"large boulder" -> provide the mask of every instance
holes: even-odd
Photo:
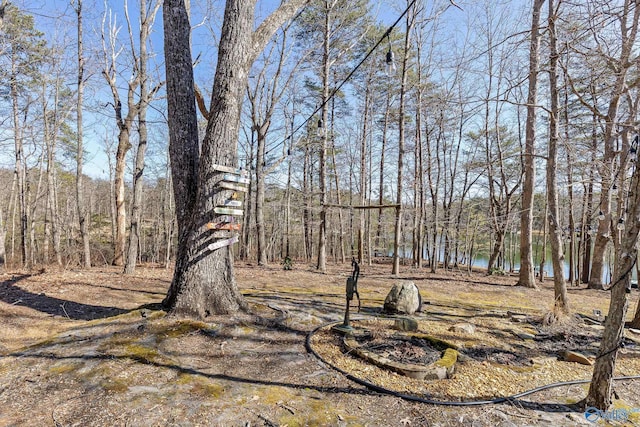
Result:
[[[383,312],[390,314],[406,314],[411,315],[420,310],[422,300],[417,286],[412,282],[402,282],[394,285],[387,296],[384,303]]]

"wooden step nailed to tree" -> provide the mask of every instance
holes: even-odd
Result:
[[[214,209],[214,213],[223,215],[242,216],[243,216],[243,210],[239,209],[235,209],[223,207],[215,207]]]
[[[229,246],[238,242],[238,237],[237,235],[228,239],[216,241],[216,242],[209,244],[207,248],[211,251],[219,249],[226,246]]]
[[[244,169],[240,168],[228,167],[230,166],[217,165],[213,164],[215,165],[212,165],[212,169],[217,171],[222,172],[238,175],[245,177],[249,176],[248,175],[248,171]]]
[[[218,184],[221,188],[235,191],[244,192],[244,193],[248,192],[248,187],[234,183],[223,181],[222,181]]]

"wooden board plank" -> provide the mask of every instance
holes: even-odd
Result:
[[[238,237],[237,235],[228,239],[220,240],[212,243],[208,245],[208,249],[212,251],[227,246],[229,246],[238,242]]]
[[[244,192],[248,192],[248,188],[244,186],[237,184],[224,181],[220,181],[218,185],[222,188],[235,191]]]
[[[241,230],[242,224],[238,223],[223,222],[207,223],[206,228],[210,230],[232,230],[237,231]]]
[[[240,175],[244,177],[248,176],[248,171],[244,169],[220,165],[215,165],[215,164],[211,166],[216,171],[228,173],[236,175]]]
[[[225,181],[238,183],[247,185],[250,183],[250,179],[247,177],[240,176],[231,174],[224,174],[223,176],[223,180]]]
[[[223,206],[228,207],[242,207],[242,201],[230,199],[229,200],[225,200],[223,203]]]
[[[212,237],[214,238],[223,239],[231,238],[232,236],[231,232],[227,229],[218,229],[212,233]]]
[[[240,209],[236,209],[221,207],[215,207],[214,209],[214,213],[223,215],[242,216],[243,216],[244,211]]]

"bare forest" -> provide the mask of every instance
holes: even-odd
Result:
[[[545,315],[547,325],[566,321],[581,302],[570,290],[608,291],[605,330],[586,404],[606,409],[611,402],[611,381],[625,325],[640,329],[640,308],[637,295],[640,195],[638,163],[640,90],[640,0],[607,1],[297,0],[286,1],[132,0],[123,3],[91,0],[54,1],[43,8],[28,0],[0,1],[0,267],[5,271],[116,268],[126,277],[151,266],[166,269],[173,278],[161,306],[170,313],[199,319],[248,310],[248,303],[236,283],[234,264],[279,270],[311,265],[318,273],[348,268],[352,260],[397,276],[412,270],[430,274],[475,272],[534,291],[553,281],[551,308]]]

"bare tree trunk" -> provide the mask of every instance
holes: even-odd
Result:
[[[304,253],[306,261],[312,259],[312,249],[313,243],[311,222],[312,222],[311,200],[313,187],[311,176],[311,169],[312,165],[311,158],[312,153],[308,144],[305,148],[303,166],[303,194],[304,206],[302,214],[304,245]]]
[[[567,172],[569,211],[569,233],[570,238],[569,243],[569,276],[568,280],[571,285],[577,285],[580,276],[579,255],[579,244],[576,240],[576,231],[577,225],[575,221],[575,213],[574,211],[575,203],[573,171],[573,163],[572,148],[570,142],[569,101],[569,91],[567,85],[567,78],[565,74],[564,83],[563,121],[564,135],[564,143],[566,152],[567,166]],[[590,236],[587,232],[585,225],[586,221],[583,221],[580,233],[580,237],[583,241],[588,240]]]
[[[441,169],[440,159],[437,154],[440,150],[440,140],[442,132],[440,130],[436,138],[436,143],[435,150],[432,148],[430,135],[427,129],[426,134],[427,158],[427,172],[429,188],[431,199],[432,218],[430,242],[429,259],[430,269],[431,273],[436,273],[438,267],[439,251],[438,243],[439,229],[439,208],[440,204],[438,200],[440,187]],[[433,171],[435,162],[435,172]]]
[[[588,287],[592,289],[603,289],[604,284],[603,278],[606,250],[614,230],[615,222],[611,211],[612,199],[611,189],[614,184],[613,180],[616,154],[615,145],[617,129],[617,119],[620,100],[624,92],[629,89],[626,79],[628,71],[635,61],[630,60],[636,38],[640,14],[640,10],[636,0],[624,0],[623,13],[620,19],[620,24],[622,40],[619,59],[608,59],[616,69],[615,81],[611,90],[612,96],[608,105],[607,114],[603,117],[605,121],[604,143],[604,155],[601,172],[602,182],[600,208],[605,217],[599,224],[594,246],[592,265],[592,272]],[[634,14],[630,22],[630,13]]]
[[[102,74],[111,89],[115,119],[118,129],[118,141],[115,158],[114,183],[115,211],[115,236],[113,244],[114,248],[114,258],[111,264],[124,267],[126,243],[127,213],[125,203],[125,186],[126,156],[131,147],[130,134],[135,117],[139,114],[140,103],[136,103],[134,99],[135,93],[139,86],[142,78],[140,70],[134,67],[133,74],[127,85],[127,95],[126,104],[128,109],[125,115],[123,111],[123,106],[120,97],[117,76],[118,58],[121,51],[116,48],[116,42],[118,30],[110,21],[109,33],[105,34],[105,15],[102,25],[102,33],[104,64]],[[139,59],[135,54],[135,48],[131,45],[131,51],[134,55],[133,62],[138,63]],[[124,8],[128,24],[128,10]],[[109,46],[105,43],[108,38]],[[131,25],[129,24],[129,31],[131,32]]]
[[[140,19],[139,52],[137,64],[137,73],[140,91],[137,109],[139,139],[136,153],[133,180],[133,190],[131,206],[131,219],[128,248],[124,272],[129,275],[134,273],[139,254],[140,238],[142,223],[142,208],[143,176],[145,164],[145,155],[147,147],[147,124],[146,119],[148,106],[156,89],[150,91],[148,87],[148,79],[147,64],[148,60],[147,43],[156,14],[161,4],[159,0],[153,0],[148,10],[147,0],[140,0]]]
[[[421,56],[422,38],[422,34],[419,33],[416,45],[417,55],[417,76],[416,99],[416,107],[415,118],[416,122],[414,159],[414,219],[413,242],[413,265],[417,268],[422,268],[423,249],[424,219],[425,206],[424,199],[424,174],[422,136],[422,96],[423,92],[422,75],[422,61]]]
[[[370,110],[371,94],[371,78],[367,78],[365,84],[364,113],[362,117],[362,131],[360,149],[360,175],[359,177],[360,205],[364,206],[366,202],[366,163],[367,141],[369,131],[368,126]],[[357,247],[358,261],[361,265],[364,260],[364,248],[365,244],[364,240],[365,224],[365,210],[360,208],[358,226],[358,232]]]
[[[11,61],[10,95],[12,102],[12,112],[14,136],[15,158],[15,169],[14,173],[16,178],[19,204],[20,228],[20,236],[21,262],[24,267],[29,267],[28,240],[28,215],[26,193],[27,172],[24,164],[23,139],[22,130],[20,124],[20,115],[18,103],[17,66],[16,54],[13,52]]]
[[[163,189],[162,216],[164,231],[164,246],[165,252],[164,265],[165,269],[169,268],[171,257],[171,250],[173,245],[174,227],[174,220],[175,214],[173,202],[173,197],[171,189],[172,185],[172,180],[170,162],[167,157],[166,174],[166,181]]]
[[[564,258],[562,240],[562,228],[560,224],[560,210],[558,204],[557,183],[557,167],[559,131],[559,97],[557,83],[557,68],[558,58],[555,22],[557,16],[553,0],[548,0],[549,13],[548,20],[548,29],[550,36],[550,61],[549,80],[551,104],[549,131],[549,144],[546,175],[547,189],[547,196],[549,211],[548,222],[549,220],[551,250],[554,279],[554,294],[555,298],[554,311],[556,315],[566,315],[570,312],[564,273]]]
[[[598,226],[596,226],[596,231],[591,229],[591,219],[593,214],[594,182],[594,177],[595,173],[593,168],[588,168],[587,184],[585,189],[586,207],[585,215],[583,215],[584,221],[589,223],[586,237],[584,240],[584,252],[582,264],[583,266],[581,279],[582,283],[589,283],[591,274],[591,257],[593,237],[592,236],[594,232],[597,232]],[[594,113],[593,116],[591,142],[591,151],[590,164],[595,164],[598,144],[599,143],[597,129],[597,117]]]
[[[76,206],[79,222],[79,226],[83,247],[83,264],[85,268],[91,268],[91,261],[89,227],[89,218],[85,204],[84,195],[83,158],[84,153],[83,136],[83,98],[85,81],[84,80],[84,60],[83,43],[82,12],[83,0],[77,0],[76,6],[77,22],[77,58],[78,64],[76,117],[77,129],[76,133],[77,139],[76,162]]]
[[[523,162],[524,170],[524,176],[522,196],[522,205],[520,231],[520,269],[518,285],[531,288],[537,288],[534,269],[532,245],[533,209],[535,178],[535,156],[537,85],[537,79],[539,64],[540,33],[539,29],[541,8],[545,0],[534,0],[532,13],[531,36],[529,59],[529,66],[526,131],[525,142],[525,150]]]
[[[342,205],[342,197],[340,191],[339,179],[337,171],[336,155],[335,138],[332,136],[331,141],[332,146],[331,155],[333,166],[336,190],[336,201],[338,205]],[[339,241],[341,262],[344,263],[346,262],[346,255],[344,245],[344,233],[345,235],[343,220],[343,214],[342,209],[338,209],[339,233]],[[332,121],[332,129],[333,127],[333,119]]]
[[[612,379],[615,368],[618,350],[622,345],[626,314],[628,307],[628,297],[631,287],[631,274],[638,255],[638,236],[640,232],[640,221],[626,221],[619,244],[616,248],[616,260],[611,291],[611,298],[600,348],[594,367],[593,375],[586,401],[586,406],[605,410],[611,405]],[[640,192],[636,191],[640,186],[640,168],[635,168],[631,179],[629,196],[627,202],[628,218],[638,218],[640,214]]]
[[[318,239],[318,255],[316,268],[323,273],[326,271],[326,240],[327,218],[327,210],[326,206],[327,201],[326,178],[326,158],[327,150],[328,132],[324,131],[320,138],[319,173],[320,211],[320,219]],[[325,0],[324,28],[323,41],[322,85],[322,102],[321,115],[322,125],[326,129],[328,121],[328,106],[330,65],[329,60],[330,36],[331,21],[330,16],[330,4],[329,0]]]
[[[410,46],[410,36],[414,22],[415,14],[415,2],[412,11],[407,15],[403,50],[402,63],[399,109],[399,128],[398,143],[397,188],[395,216],[394,239],[392,274],[398,275],[400,271],[400,245],[402,229],[402,204],[403,180],[405,133],[405,97],[408,90],[407,86],[408,82],[408,58]]]
[[[386,102],[384,114],[381,145],[380,158],[380,170],[378,190],[379,193],[378,198],[378,204],[382,205],[384,201],[384,189],[385,154],[388,131],[391,102],[391,92],[390,87],[387,87],[386,94]],[[383,241],[382,236],[383,212],[384,212],[383,208],[378,208],[378,216],[376,234],[375,245],[376,249],[383,249],[386,257],[386,246],[383,248],[381,246]]]
[[[0,271],[4,271],[6,266],[6,245],[5,247],[7,229],[6,224],[3,217],[3,209],[0,208]]]
[[[265,160],[266,130],[259,126],[256,128],[257,140],[256,172],[255,205],[255,211],[257,238],[257,257],[258,265],[264,266],[268,264],[266,248],[267,248],[264,212],[265,184]]]
[[[175,314],[196,317],[204,317],[211,314],[226,314],[248,308],[236,285],[233,264],[233,251],[230,245],[218,247],[214,235],[203,226],[210,220],[210,212],[231,195],[231,191],[218,187],[223,175],[215,166],[237,167],[237,145],[228,141],[237,141],[241,109],[247,84],[249,69],[256,57],[279,26],[294,15],[304,1],[293,0],[282,4],[254,30],[255,1],[227,0],[219,45],[219,52],[211,98],[211,112],[200,154],[199,150],[192,63],[189,45],[190,24],[184,2],[180,0],[165,0],[163,10],[165,30],[165,61],[166,67],[171,159],[176,203],[180,208],[178,212],[179,240],[174,277],[163,305]]]

